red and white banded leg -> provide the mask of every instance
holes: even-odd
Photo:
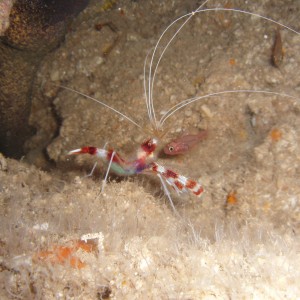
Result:
[[[171,170],[166,168],[165,167],[154,162],[153,162],[149,164],[149,169],[158,175],[162,176],[169,185],[173,187],[175,191],[177,191],[178,194],[189,191],[193,193],[195,195],[199,197],[200,197],[204,190],[200,182],[190,179]]]

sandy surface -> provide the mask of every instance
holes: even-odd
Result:
[[[299,250],[300,101],[291,98],[260,93],[239,93],[207,98],[190,105],[167,120],[164,129],[169,131],[160,142],[161,146],[182,133],[200,129],[208,129],[208,138],[186,155],[171,158],[159,157],[159,162],[184,175],[202,181],[205,191],[201,199],[188,195],[178,196],[173,192],[172,198],[181,217],[175,215],[162,191],[158,177],[142,175],[128,178],[111,177],[104,192],[100,194],[101,182],[106,170],[101,161],[92,177],[86,178],[96,160],[90,156],[67,157],[67,151],[86,145],[102,147],[107,143],[126,157],[131,157],[141,142],[149,136],[118,115],[77,94],[57,87],[52,84],[70,87],[101,100],[133,119],[144,128],[150,126],[143,96],[143,64],[148,51],[154,46],[164,28],[176,18],[196,8],[198,1],[136,1],[118,1],[114,9],[103,12],[100,1],[93,1],[69,29],[65,42],[44,61],[38,74],[33,99],[31,122],[38,132],[27,144],[29,154],[20,162],[0,157],[1,217],[1,299],[17,298],[28,299],[101,299],[108,295],[116,299],[242,299],[293,299],[300,297],[299,276]],[[265,90],[293,96],[300,99],[300,36],[287,30],[281,30],[285,58],[279,68],[273,66],[270,61],[277,25],[242,14],[225,12],[209,12],[196,15],[185,27],[167,50],[159,67],[154,87],[154,103],[157,116],[184,99],[221,91],[242,89]],[[207,7],[241,8],[273,18],[299,31],[300,4],[296,1],[269,1],[245,4],[243,0],[218,3],[212,0]],[[92,252],[74,246],[83,234],[97,233]],[[53,250],[59,247],[68,247],[69,256]],[[114,24],[96,31],[95,26],[106,22]],[[84,266],[73,265],[72,256],[80,259]]]

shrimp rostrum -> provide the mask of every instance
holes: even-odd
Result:
[[[172,208],[175,210],[168,188],[169,185],[179,194],[189,192],[197,196],[201,196],[204,190],[199,180],[194,180],[184,176],[158,163],[156,153],[159,147],[159,143],[161,139],[166,132],[163,131],[165,122],[178,111],[191,104],[211,97],[221,96],[225,94],[250,93],[258,93],[279,96],[298,100],[296,97],[286,94],[268,90],[242,89],[244,90],[224,90],[209,94],[192,97],[179,102],[175,105],[165,111],[159,119],[156,114],[153,96],[154,84],[158,70],[159,65],[166,51],[172,42],[181,31],[184,26],[196,15],[207,12],[214,11],[229,11],[242,14],[249,15],[253,17],[260,18],[273,23],[277,26],[284,28],[300,36],[300,33],[280,23],[266,17],[253,13],[241,10],[229,8],[203,8],[208,0],[195,10],[180,17],[173,21],[162,33],[153,49],[147,54],[144,64],[144,80],[145,102],[151,130],[146,130],[132,118],[126,115],[104,102],[87,95],[68,87],[60,86],[63,88],[69,90],[89,99],[101,105],[119,115],[146,133],[152,135],[140,145],[132,159],[128,160],[113,149],[103,149],[92,146],[87,146],[70,151],[68,155],[81,154],[88,154],[93,155],[103,160],[108,163],[108,168],[105,179],[110,171],[122,176],[130,176],[138,174],[153,174],[159,177],[165,192],[170,201]],[[163,37],[171,30],[175,31],[168,40],[162,45]]]

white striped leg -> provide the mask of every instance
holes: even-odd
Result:
[[[105,176],[104,180],[102,182],[101,193],[103,193],[107,180],[108,176],[111,166],[111,165],[113,161],[113,159],[116,153],[117,152],[113,151],[111,156],[107,170]]]
[[[157,175],[159,174],[165,179],[168,184],[172,186],[177,193],[180,194],[180,193],[190,191],[197,196],[200,197],[203,192],[203,188],[200,182],[195,181],[177,173],[158,164],[154,162],[149,165],[149,169],[156,173]]]
[[[157,173],[158,178],[159,177],[163,187],[165,195],[167,196],[172,208],[176,215],[180,216],[175,207],[173,202],[169,191],[164,181],[164,179],[161,174]]]
[[[98,164],[98,162],[95,162],[92,168],[92,169],[89,174],[85,175],[84,178],[89,177],[91,177],[93,174],[95,169]]]

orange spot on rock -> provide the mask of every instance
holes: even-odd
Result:
[[[236,192],[230,192],[227,196],[226,203],[232,205],[238,204],[237,203],[238,201],[236,196]]]
[[[86,243],[84,241],[76,240],[72,241],[70,246],[66,246],[54,245],[48,250],[40,251],[33,255],[33,261],[40,262],[48,262],[54,265],[58,264],[62,265],[67,264],[76,269],[81,269],[87,265],[79,259],[79,258],[75,256],[76,252],[80,249],[85,252],[92,252],[97,250],[96,244],[90,241]]]
[[[282,132],[278,129],[275,128],[271,130],[270,135],[271,138],[273,142],[275,142],[279,141],[282,137]]]
[[[229,60],[229,64],[232,66],[233,66],[237,63],[236,62],[234,58],[230,58]]]

